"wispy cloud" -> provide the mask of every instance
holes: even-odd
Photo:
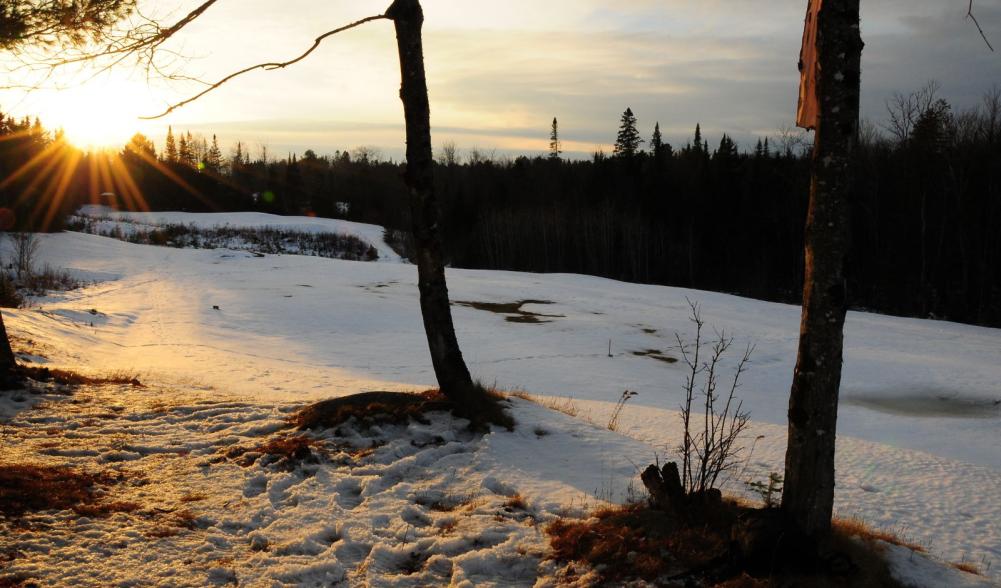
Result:
[[[646,136],[658,120],[669,142],[685,143],[697,121],[714,141],[723,130],[744,142],[792,123],[796,98],[798,53],[805,2],[788,0],[570,0],[486,2],[430,0],[426,1],[426,52],[436,144],[449,139],[461,145],[532,153],[546,150],[550,120],[557,115],[568,150],[587,151],[612,142],[622,109],[632,107]],[[150,134],[162,133],[166,125],[219,133],[223,141],[270,142],[278,151],[311,148],[324,152],[371,144],[398,158],[403,150],[398,68],[391,23],[376,23],[329,40],[310,60],[288,70],[248,75],[157,125],[145,127]],[[868,117],[883,117],[883,101],[895,91],[910,91],[933,77],[942,83],[943,95],[958,107],[970,106],[1001,74],[1001,56],[989,52],[967,18],[963,0],[883,0],[863,3],[863,111]],[[294,55],[319,32],[383,9],[382,4],[341,0],[318,3],[247,0],[226,4],[192,30],[182,43],[186,53],[200,57],[184,65],[210,80],[242,65]],[[978,18],[1001,46],[1001,5],[980,3]],[[184,93],[184,88],[165,91],[151,109]]]

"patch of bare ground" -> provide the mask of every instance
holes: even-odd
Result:
[[[324,445],[321,441],[303,434],[279,434],[253,446],[238,446],[230,447],[222,451],[219,461],[226,460],[232,460],[244,467],[248,467],[265,460],[269,465],[273,464],[288,470],[294,469],[298,466],[305,463],[316,464],[328,454]]]
[[[308,405],[290,416],[289,423],[299,430],[335,428],[353,419],[363,429],[389,424],[403,424],[412,420],[427,425],[426,413],[436,411],[449,411],[470,421],[470,429],[485,430],[491,423],[512,430],[515,421],[504,411],[504,395],[475,383],[477,389],[473,395],[481,399],[468,406],[457,406],[436,389],[431,389],[418,393],[373,391],[325,400]]]
[[[553,301],[543,300],[526,299],[518,301],[505,303],[473,301],[454,301],[453,304],[493,313],[506,315],[505,320],[509,322],[522,323],[540,323],[553,322],[545,319],[565,318],[564,315],[547,314],[537,313],[525,310],[521,307],[529,304],[534,305],[546,305],[553,304]]]
[[[30,386],[31,381],[38,382],[53,383],[70,388],[87,385],[106,385],[110,384],[123,385],[129,385],[136,388],[146,387],[134,372],[124,371],[116,371],[98,375],[88,375],[69,370],[30,365],[16,365],[7,379],[0,385],[0,389],[15,389]]]
[[[51,510],[72,510],[84,516],[97,517],[106,516],[116,512],[134,512],[141,506],[133,502],[108,500],[108,488],[122,481],[120,476],[102,472],[92,473],[65,466],[48,466],[22,463],[0,465],[0,513],[9,518],[18,518],[27,512]]]
[[[801,544],[778,537],[766,538],[768,549],[742,551],[749,528],[752,534],[758,521],[778,516],[778,512],[751,508],[737,501],[724,500],[718,507],[683,518],[641,503],[599,509],[586,519],[558,519],[544,528],[551,545],[550,558],[565,566],[560,573],[563,581],[571,583],[579,576],[594,571],[602,584],[612,586],[643,582],[659,585],[680,585],[698,587],[754,588],[769,586],[799,586],[848,588],[857,586],[899,588],[874,541],[861,541],[837,528],[828,542],[820,549],[821,557],[803,559]]]
[[[655,349],[646,349],[644,350],[640,350],[632,351],[631,353],[636,356],[647,357],[666,363],[671,364],[677,363],[677,358],[666,355],[663,351]]]

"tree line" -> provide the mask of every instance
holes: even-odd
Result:
[[[438,146],[435,164],[445,258],[456,267],[592,274],[621,280],[714,290],[791,303],[800,302],[803,276],[803,237],[810,170],[808,157],[790,137],[760,139],[752,150],[742,152],[726,133],[712,146],[697,124],[691,139],[677,148],[664,141],[657,124],[648,141],[642,138],[631,110],[625,110],[613,151],[581,160],[563,159],[557,119],[552,122],[548,155],[499,159],[476,149],[461,158],[454,144]],[[978,107],[956,112],[929,87],[890,99],[887,126],[863,125],[857,152],[848,277],[851,306],[880,312],[1001,326],[1001,96],[998,87],[988,92]],[[250,210],[280,214],[307,214],[375,223],[404,233],[411,227],[406,188],[398,181],[404,165],[384,158],[371,147],[318,156],[314,151],[275,157],[264,147],[253,154],[240,142],[224,156],[216,138],[170,129],[161,149],[139,134],[109,164],[105,153],[81,154],[60,207],[60,215],[111,192],[123,200],[128,187],[105,168],[126,170],[145,206],[162,210],[217,211]],[[8,182],[11,174],[61,139],[36,121],[0,118],[0,147],[0,205],[16,210],[21,224],[38,224],[43,218],[46,184],[29,172]]]

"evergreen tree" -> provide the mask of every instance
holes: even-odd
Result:
[[[724,133],[721,139],[720,144],[715,154],[715,158],[726,159],[736,158],[737,154],[737,150],[736,145],[728,135]]]
[[[234,154],[232,158],[232,165],[235,169],[235,167],[240,166],[244,163],[244,157],[245,157],[242,146],[242,142],[238,141],[236,145]]]
[[[134,153],[141,156],[145,155],[147,158],[154,159],[156,155],[154,143],[141,133],[136,133],[130,140],[130,141],[123,149],[123,153]]]
[[[655,158],[659,161],[671,156],[672,152],[672,148],[670,144],[664,142],[662,136],[659,126],[659,120],[655,125],[655,126],[650,143],[651,149]]]
[[[614,148],[614,155],[624,157],[631,157],[637,154],[640,144],[645,141],[641,139],[636,127],[636,119],[631,110],[631,108],[627,108],[622,115],[621,119],[620,126]]]
[[[553,117],[550,140],[550,148],[549,159],[554,160],[559,160],[562,152],[561,146],[561,142],[559,138],[557,117]]]
[[[216,134],[213,134],[212,143],[206,155],[205,159],[206,169],[211,172],[215,173],[219,173],[222,167],[222,155],[218,145]]]
[[[87,42],[99,39],[102,32],[135,9],[136,0],[89,0],[85,2],[48,1],[44,0],[6,0],[0,8],[0,49],[16,51],[24,46],[50,47],[71,45],[80,46]]]
[[[693,152],[697,154],[701,153],[705,153],[709,150],[704,146],[700,127],[700,123],[697,123],[694,135],[693,146]]]
[[[650,144],[651,148],[655,157],[660,155],[662,151],[663,147],[663,143],[662,136],[661,132],[659,128],[659,121],[656,122]]]
[[[178,159],[178,152],[176,142],[172,131],[172,127],[168,126],[168,132],[166,137],[165,154],[165,160],[169,163],[177,163]]]
[[[189,167],[194,167],[194,158],[192,149],[188,139],[190,132],[186,135],[182,134],[179,141],[178,158],[178,162]]]

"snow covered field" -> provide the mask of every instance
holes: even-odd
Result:
[[[799,308],[719,294],[623,283],[587,276],[448,270],[458,336],[470,368],[483,383],[548,396],[571,397],[582,415],[603,426],[624,389],[639,392],[624,409],[617,434],[516,399],[514,413],[522,424],[514,433],[439,440],[416,424],[400,444],[389,431],[382,446],[348,469],[318,467],[306,478],[273,467],[253,469],[228,462],[209,470],[201,467],[224,447],[274,429],[291,407],[309,400],[367,390],[415,390],[434,385],[417,303],[416,268],[405,264],[352,262],[287,255],[262,257],[230,250],[182,250],[138,245],[67,232],[42,238],[40,259],[94,283],[86,288],[37,300],[33,308],[3,312],[11,335],[32,341],[32,359],[83,371],[136,370],[155,387],[122,394],[123,416],[93,425],[85,406],[55,425],[95,440],[117,433],[129,439],[81,457],[100,463],[122,459],[139,467],[158,485],[191,479],[199,530],[144,546],[123,535],[119,551],[100,556],[102,528],[115,520],[77,522],[81,532],[59,573],[63,582],[79,582],[98,556],[122,562],[107,568],[107,582],[126,580],[127,562],[146,556],[175,563],[186,555],[195,563],[151,568],[162,580],[197,585],[198,578],[266,585],[327,580],[369,581],[382,585],[424,585],[444,582],[499,583],[498,570],[508,570],[513,584],[533,584],[544,541],[538,526],[572,504],[625,500],[643,465],[669,456],[681,437],[677,414],[684,374],[673,333],[692,339],[686,297],[701,303],[707,323],[757,346],[740,392],[755,424],[746,439],[754,454],[727,490],[746,494],[744,483],[783,469],[786,406],[798,331]],[[846,363],[839,424],[837,510],[913,539],[944,559],[981,564],[996,581],[1001,572],[1001,330],[850,312],[846,329]],[[275,221],[247,216],[154,213],[156,222],[236,224]],[[459,508],[468,508],[467,530],[442,534]],[[427,504],[468,497],[448,510],[429,509]],[[288,219],[292,223],[336,228],[318,219]],[[381,244],[381,227],[356,233]],[[525,498],[527,509],[507,504],[515,493]],[[523,306],[492,307],[481,304],[526,302]],[[59,451],[49,452],[56,463],[70,458]],[[16,420],[28,413],[7,405]],[[948,583],[977,581],[955,575]],[[420,469],[429,477],[410,479]]]

